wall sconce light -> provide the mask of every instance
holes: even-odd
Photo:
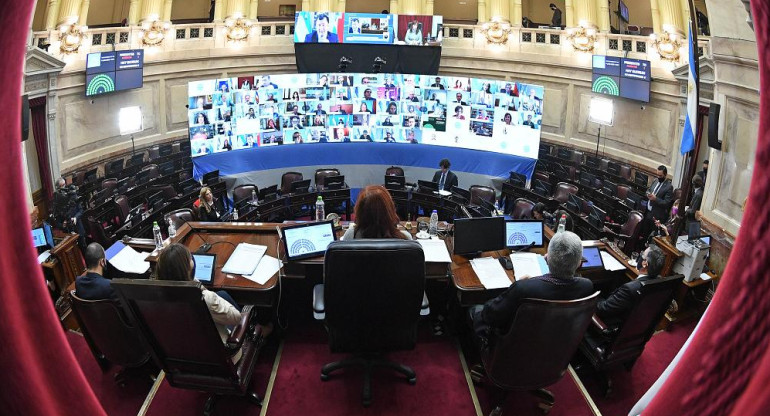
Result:
[[[236,16],[225,19],[225,32],[228,40],[234,42],[245,41],[249,36],[253,22],[249,19],[239,16]]]
[[[87,26],[80,26],[73,24],[68,25],[61,25],[59,37],[60,45],[60,49],[63,54],[76,53],[86,37]]]
[[[171,25],[169,22],[165,22],[158,20],[154,20],[150,21],[146,21],[142,23],[142,43],[146,46],[156,46],[162,43],[165,37],[166,32],[170,29]]]
[[[659,34],[651,34],[650,38],[653,46],[662,59],[675,62],[680,59],[680,49],[683,45],[682,36],[674,32],[665,31]]]
[[[491,21],[484,23],[481,30],[487,39],[487,43],[494,44],[506,44],[511,30],[511,26],[509,22],[498,17],[494,17]]]
[[[597,40],[596,29],[591,27],[586,27],[581,25],[573,28],[568,29],[567,39],[569,40],[572,45],[574,50],[585,52],[593,52]]]

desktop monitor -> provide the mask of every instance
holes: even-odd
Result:
[[[553,173],[560,177],[564,179],[570,178],[570,174],[567,168],[563,165],[559,163],[551,163],[551,168]]]
[[[484,199],[479,199],[478,202],[479,202],[478,206],[484,211],[486,217],[487,215],[491,216],[495,214],[496,208],[494,204]]]
[[[647,174],[637,171],[635,173],[634,182],[635,184],[646,188],[648,185],[649,181],[649,177]]]
[[[406,183],[405,180],[405,176],[397,176],[385,175],[384,178],[384,182],[385,186],[390,185],[395,187],[395,189],[400,189],[404,188]]]
[[[701,229],[701,225],[700,221],[691,221],[686,223],[686,228],[688,237],[688,241],[695,241],[699,239]]]
[[[594,188],[594,185],[596,181],[596,175],[590,173],[585,171],[581,171],[579,181],[580,184],[589,187]]]
[[[329,176],[324,179],[324,189],[340,189],[344,188],[345,182],[345,175],[337,175],[335,176]]]
[[[568,193],[568,200],[565,205],[566,205],[567,209],[578,215],[582,212],[584,200],[580,197],[572,193]]]
[[[202,283],[202,284],[207,285],[213,284],[213,280],[216,264],[216,254],[202,253],[195,253],[192,254],[194,262],[194,278]]]
[[[614,183],[606,180],[603,183],[602,188],[602,192],[606,195],[612,196],[616,196],[617,192],[617,184]]]
[[[203,175],[201,181],[202,183],[207,185],[209,184],[218,182],[220,173],[219,170],[215,170],[207,173]]]
[[[132,166],[141,165],[143,162],[144,158],[144,154],[142,153],[140,154],[136,154],[129,158],[127,162],[126,161],[126,166]]]
[[[306,180],[294,181],[291,184],[291,193],[296,194],[300,194],[309,192],[310,185],[311,181],[310,179],[304,179]]]
[[[603,269],[604,265],[599,248],[594,246],[589,247],[583,247],[583,255],[582,253],[583,260],[578,270],[583,271],[595,269]]]
[[[55,242],[53,236],[52,229],[49,223],[47,222],[43,222],[42,226],[44,233],[45,239],[47,243],[48,246],[52,248],[55,246]]]
[[[418,180],[418,190],[421,192],[425,192],[438,191],[438,184],[435,182],[422,180]]]
[[[594,205],[591,205],[590,210],[588,217],[588,222],[592,225],[597,228],[602,228],[604,224],[606,217],[606,212]]]
[[[607,171],[609,173],[615,176],[620,176],[620,165],[616,163],[612,162],[608,162]]]
[[[470,201],[471,197],[470,191],[461,188],[453,185],[451,191],[453,194],[465,200],[465,202],[466,202]]]
[[[97,169],[99,168],[95,168],[88,170],[84,175],[84,183],[88,183],[93,182],[97,180]]]
[[[711,236],[709,235],[701,235],[700,238],[701,242],[705,244],[710,246],[711,244]],[[710,249],[709,247],[709,252],[706,256],[706,260],[708,260],[710,253]]]
[[[544,226],[542,220],[526,220],[521,219],[517,220],[507,220],[505,225],[506,227],[506,235],[505,239],[507,247],[512,249],[522,247],[540,248],[544,246]]]
[[[627,193],[625,202],[627,206],[628,206],[632,209],[642,209],[641,207],[642,197],[634,192],[628,191]]]
[[[150,209],[156,208],[154,207],[159,204],[162,205],[164,201],[163,192],[159,191],[152,194],[147,197],[147,208]]]
[[[159,145],[159,155],[162,156],[167,156],[171,154],[173,150],[173,146],[170,144]]]
[[[557,153],[557,157],[564,160],[572,161],[573,157],[573,150],[569,149],[560,148]]]
[[[601,159],[597,157],[593,156],[586,156],[586,165],[593,168],[598,169],[600,168],[601,164]]]
[[[31,233],[32,237],[33,245],[37,248],[46,247],[47,245],[45,233],[42,227],[37,228],[33,228]]]
[[[518,173],[519,172],[510,171],[509,174],[509,183],[513,185],[514,186],[521,188],[525,188],[527,179],[525,175]]]
[[[313,222],[283,227],[281,229],[281,236],[288,261],[297,260],[310,257],[320,256],[324,254],[329,244],[336,240],[336,234],[334,230],[332,221],[323,221],[321,222]]]
[[[105,170],[110,172],[113,173],[118,172],[122,170],[124,166],[124,161],[122,158],[108,163]]]
[[[552,190],[552,186],[548,183],[539,179],[534,179],[533,181],[532,190],[533,192],[545,197],[550,196]]]
[[[505,248],[505,221],[503,217],[482,217],[480,218],[459,218],[454,220],[454,254],[469,255],[474,255],[482,252],[498,250]]]
[[[159,165],[159,174],[162,176],[168,175],[172,174],[175,170],[174,161],[169,161],[171,162],[166,162]]]

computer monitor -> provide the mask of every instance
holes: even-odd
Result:
[[[607,171],[609,173],[616,176],[620,176],[620,165],[616,163],[612,162],[608,162]]]
[[[42,226],[44,233],[45,238],[47,243],[49,247],[53,248],[55,245],[54,236],[53,238],[52,228],[48,222],[43,222]]]
[[[45,234],[43,228],[39,227],[40,228],[34,228],[31,233],[32,237],[33,245],[37,248],[46,247],[47,245]]]
[[[309,189],[311,181],[310,179],[304,179],[306,180],[294,181],[291,184],[291,193],[296,194],[300,194],[309,192]]]
[[[568,200],[565,205],[566,205],[567,209],[579,215],[582,211],[583,207],[584,199],[572,193],[568,193]]]
[[[84,175],[84,182],[86,183],[93,182],[97,180],[97,169],[99,168],[95,168],[88,170]]]
[[[537,194],[546,197],[551,195],[552,189],[551,184],[539,179],[534,179],[532,182],[532,191]]]
[[[462,199],[466,202],[470,202],[471,196],[470,191],[461,188],[453,185],[451,189],[451,192],[456,196]]]
[[[571,161],[574,153],[573,150],[569,149],[560,148],[557,153],[557,157],[561,159]]]
[[[551,163],[551,171],[558,176],[565,179],[569,177],[570,175],[569,170],[563,165],[559,163]]]
[[[313,222],[283,227],[281,229],[281,236],[288,262],[305,258],[319,256],[324,254],[329,244],[336,240],[336,234],[334,230],[332,221],[324,221],[320,222]]]
[[[646,174],[642,172],[636,171],[635,173],[634,182],[635,184],[645,188],[648,186],[649,180],[649,176]]]
[[[539,156],[550,155],[551,153],[551,146],[546,144],[541,143],[540,145],[539,143]]]
[[[438,184],[435,182],[422,180],[418,180],[418,190],[421,192],[429,192],[438,191]]]
[[[129,166],[133,166],[140,165],[143,163],[144,157],[144,153],[139,153],[141,154],[136,154],[129,158],[126,165]]]
[[[597,228],[602,228],[604,224],[606,217],[606,212],[595,205],[591,205],[590,210],[588,217],[588,222],[592,225]]]
[[[617,184],[607,180],[604,180],[602,187],[602,192],[606,195],[612,196],[615,197],[617,193]]]
[[[173,148],[171,144],[165,144],[159,146],[159,155],[162,156],[167,156],[171,154],[173,150]]]
[[[329,176],[324,179],[324,189],[340,189],[344,188],[345,182],[345,175],[337,175],[335,176]]]
[[[220,172],[219,170],[215,170],[207,173],[202,176],[201,180],[202,184],[208,185],[219,181]]]
[[[141,185],[147,182],[149,178],[150,174],[150,170],[143,170],[136,173],[136,179],[135,183],[138,185]]]
[[[162,190],[152,194],[147,197],[147,208],[150,209],[154,209],[158,204],[162,205],[164,200],[163,194]]]
[[[686,223],[686,228],[688,237],[688,241],[694,241],[698,240],[701,234],[701,221],[690,221]]]
[[[394,189],[399,189],[404,188],[406,183],[405,180],[405,176],[397,176],[385,175],[384,178],[384,183],[386,186],[389,185],[397,187]]]
[[[122,179],[118,180],[117,184],[116,191],[119,194],[126,194],[129,188],[130,183],[129,179],[131,179],[127,177]]]
[[[480,218],[459,218],[454,220],[454,254],[467,255],[476,255],[482,252],[498,250],[505,248],[505,221],[503,217],[482,217]]]
[[[478,206],[482,209],[485,214],[485,216],[493,216],[496,210],[495,205],[484,199],[479,199],[478,202],[479,202]]]
[[[194,262],[194,278],[202,283],[202,284],[207,285],[213,284],[213,279],[216,266],[216,254],[202,253],[195,253],[192,254]]]
[[[109,162],[108,163],[105,170],[111,172],[111,174],[122,170],[124,166],[124,161],[122,158],[120,159]]]
[[[701,235],[700,238],[701,242],[710,246],[711,244],[711,236],[709,235]],[[706,260],[708,260],[710,253],[710,249],[709,247],[709,252],[706,256]]]
[[[586,163],[585,161],[586,166],[593,167],[591,168],[599,169],[601,165],[601,159],[595,156],[586,156]]]
[[[514,186],[521,188],[525,188],[527,179],[525,175],[518,173],[519,172],[510,171],[509,174],[509,183],[513,185]]]
[[[517,220],[506,220],[506,247],[513,249],[523,247],[539,248],[544,246],[544,226],[542,220],[530,220],[521,219]]]
[[[628,191],[627,193],[625,202],[627,206],[628,206],[632,209],[642,209],[641,206],[642,197],[639,195],[631,191]]]
[[[162,176],[168,175],[172,174],[175,170],[174,161],[169,161],[171,162],[166,162],[159,165],[159,174]]]
[[[580,184],[589,187],[594,188],[596,180],[596,175],[593,174],[586,171],[581,171],[579,181]]]
[[[589,247],[583,247],[583,260],[578,270],[583,271],[595,269],[603,269],[604,267],[603,260],[599,248],[595,246],[591,246]]]

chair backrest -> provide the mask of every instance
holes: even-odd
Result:
[[[115,206],[116,214],[118,218],[118,225],[122,225],[125,221],[130,213],[129,198],[125,195],[118,195],[113,199]]]
[[[172,211],[165,215],[166,223],[170,220],[174,225],[175,229],[178,229],[186,222],[194,220],[193,214],[193,210],[189,208],[183,208]]]
[[[105,193],[106,195],[110,195],[111,193],[117,189],[117,182],[118,182],[116,178],[107,178],[102,181],[101,188]]]
[[[562,375],[583,338],[595,310],[599,291],[589,296],[581,299],[566,301],[559,301],[536,299],[523,299],[516,312],[508,332],[497,339],[484,362],[489,378],[498,386],[507,389],[535,390],[555,383]]]
[[[159,176],[160,176],[159,169],[157,165],[155,164],[150,164],[145,166],[140,170],[143,172],[148,172],[146,179],[149,180],[153,179]]]
[[[629,192],[631,191],[631,187],[627,185],[617,185],[616,193],[617,199],[618,197],[621,201],[625,201]]]
[[[534,174],[534,178],[532,179],[537,179],[545,182],[549,182],[550,181],[550,177],[547,173],[540,171],[536,171]]]
[[[163,197],[167,200],[169,200],[178,196],[177,192],[173,185],[168,184],[170,185],[165,185],[157,187],[153,187],[152,190],[153,189],[151,193],[161,192],[163,193]]]
[[[554,190],[553,194],[553,198],[561,203],[566,203],[569,199],[568,194],[572,194],[577,195],[579,188],[573,184],[565,182],[559,182]]]
[[[404,176],[404,172],[403,168],[395,166],[390,166],[392,167],[387,168],[385,172],[386,177],[387,176]]]
[[[123,312],[119,302],[113,299],[95,300],[85,300],[78,297],[75,290],[70,291],[72,309],[88,344],[98,361],[105,359],[111,363],[122,366],[133,367],[141,365],[150,358],[149,352],[140,332]]]
[[[181,153],[181,144],[178,142],[171,144],[171,150],[172,148],[171,154]]]
[[[657,325],[661,320],[666,312],[673,298],[675,290],[680,286],[683,276],[678,274],[670,277],[656,279],[644,282],[638,292],[633,305],[620,325],[611,343],[605,350],[606,361],[621,361],[632,360],[641,354],[647,341],[651,338]]]
[[[638,211],[630,211],[626,222],[621,226],[620,233],[626,235],[633,237],[637,237],[641,227],[641,223],[643,219],[643,214]]]
[[[584,158],[584,154],[583,152],[578,150],[574,150],[573,153],[572,157],[572,161],[578,165],[582,165]]]
[[[223,389],[230,386],[238,377],[230,356],[224,345],[201,293],[200,282],[194,281],[173,281],[114,279],[112,285],[120,296],[121,300],[130,310],[136,324],[144,336],[153,359],[165,372],[170,384],[176,387],[187,387],[194,386],[207,387],[216,383]]]
[[[92,216],[89,216],[86,218],[86,222],[89,233],[92,240],[100,244],[104,247],[109,247],[113,244],[114,236],[108,236],[104,228],[103,224]]]
[[[159,147],[155,146],[153,147],[148,149],[148,159],[151,160],[159,159],[160,155]]]
[[[469,190],[471,196],[470,203],[472,205],[481,205],[481,200],[487,201],[491,204],[494,204],[496,197],[496,193],[494,189],[490,187],[479,185],[472,185]]]
[[[291,184],[296,181],[300,181],[303,180],[303,174],[299,172],[285,172],[281,178],[281,194],[287,194],[291,193]]]
[[[413,348],[416,342],[416,332],[425,284],[425,271],[424,256],[421,246],[415,241],[392,239],[380,239],[374,240],[363,239],[359,240],[333,242],[329,245],[324,258],[324,293],[326,316],[331,352],[379,352],[389,350]]]
[[[532,218],[532,211],[534,207],[535,203],[525,198],[517,198],[514,202],[513,207],[511,212],[511,216],[515,219],[528,219]]]
[[[246,184],[237,186],[233,190],[233,200],[236,207],[241,201],[248,200],[252,199],[252,192],[256,195],[259,191],[258,187],[253,184]]]
[[[339,169],[334,168],[325,168],[316,170],[315,175],[315,183],[316,187],[324,185],[324,178],[331,176],[336,176],[340,175]]]
[[[629,165],[621,164],[619,166],[620,173],[619,177],[620,176],[627,180],[631,180],[631,168]]]

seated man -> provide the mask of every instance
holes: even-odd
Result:
[[[651,245],[642,255],[643,259],[639,268],[641,274],[634,280],[626,283],[618,288],[606,299],[598,301],[596,314],[605,321],[614,321],[622,319],[632,306],[640,288],[642,282],[649,281],[658,278],[660,273],[664,266],[665,260],[665,256],[661,249],[655,245]]]
[[[551,273],[536,277],[518,276],[516,281],[504,292],[495,298],[488,301],[482,306],[474,306],[469,312],[480,349],[484,349],[489,347],[490,342],[494,342],[494,335],[507,331],[522,300],[526,298],[533,298],[551,300],[567,300],[578,299],[591,295],[593,291],[592,281],[575,275],[576,271],[582,262],[582,246],[580,237],[569,231],[554,234],[548,245],[547,263]]]
[[[85,274],[76,278],[75,284],[76,290],[76,295],[82,299],[89,300],[118,299],[112,287],[110,280],[103,277],[103,273],[106,266],[105,250],[99,243],[92,243],[87,246],[84,256],[87,269]]]

